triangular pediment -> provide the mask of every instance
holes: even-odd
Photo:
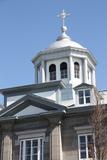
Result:
[[[81,83],[81,84],[73,88],[75,89],[75,90],[88,88],[92,88],[94,86],[86,83]]]
[[[19,116],[17,117],[21,116],[30,115],[36,114],[39,114],[47,112],[47,110],[43,109],[30,105],[31,106],[29,106],[18,112],[13,116]]]
[[[17,116],[15,117],[20,116],[32,115],[37,114],[37,115],[46,113],[47,111],[47,113],[51,111],[63,110],[65,107],[45,98],[39,96],[33,95],[26,95],[26,96],[20,99],[9,106],[5,108],[1,111],[0,112],[0,117]]]

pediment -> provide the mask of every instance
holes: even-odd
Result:
[[[19,116],[17,117],[22,116],[31,115],[36,114],[40,114],[46,112],[47,112],[47,110],[36,107],[32,105],[29,106],[18,112],[13,116]]]
[[[88,88],[92,88],[94,86],[86,83],[81,83],[81,84],[73,88],[75,89],[75,90]]]

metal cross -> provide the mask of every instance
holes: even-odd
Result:
[[[60,17],[62,21],[62,25],[65,26],[65,18],[71,14],[65,12],[65,10],[61,10],[63,11],[58,15],[59,19]]]

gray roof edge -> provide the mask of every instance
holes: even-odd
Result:
[[[46,83],[33,84],[21,86],[18,86],[10,88],[0,89],[0,93],[4,95],[8,95],[8,94],[20,92],[20,93],[26,91],[24,92],[29,91],[34,91],[35,89],[35,92],[39,92],[40,90],[40,92],[46,90],[44,89],[52,90],[52,87],[54,89],[55,88],[59,88],[57,87],[64,88],[65,86],[65,85],[63,81],[59,80],[60,81],[45,82]]]
[[[61,110],[59,111],[64,110],[67,108],[65,106],[55,103],[52,101],[48,99],[35,95],[30,94],[32,95],[27,95],[18,100],[7,107],[0,111],[0,117],[1,117],[8,113],[9,112],[10,112],[15,109],[17,109],[17,107],[28,100],[28,101],[31,100],[29,101],[34,101],[36,103],[44,104],[45,106],[50,107],[51,110],[52,108],[58,110],[56,111]]]
[[[95,105],[90,105],[88,106],[79,107],[67,108],[66,111],[67,115],[72,114],[72,115],[76,115],[77,113],[77,115],[82,113],[82,114],[86,113],[90,113],[90,112],[94,111]],[[107,104],[105,104],[105,109],[107,109]],[[103,104],[102,105],[103,107]]]
[[[36,119],[41,118],[47,117],[48,119],[51,115],[52,118],[52,114],[54,116],[58,115],[62,115],[66,114],[66,111],[64,110],[60,110],[58,111],[52,111],[44,113],[36,114],[21,116],[10,116],[4,117],[0,117],[0,122],[7,121],[20,120],[31,118],[38,118]]]

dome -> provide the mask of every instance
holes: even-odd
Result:
[[[70,38],[63,38],[59,40],[57,40],[51,44],[49,46],[47,49],[48,50],[61,48],[65,47],[69,47],[81,49],[85,49],[83,46],[78,43],[74,41],[70,40]]]
[[[74,41],[72,41],[72,40],[67,34],[67,30],[68,30],[66,26],[65,25],[65,18],[71,14],[66,13],[64,10],[63,10],[61,14],[57,16],[60,17],[62,20],[61,35],[58,37],[56,41],[49,45],[49,47],[45,50],[59,49],[59,48],[70,47],[77,49],[87,49],[83,47],[83,46],[78,43]]]
[[[67,28],[68,27],[64,26],[61,28],[62,33],[61,34],[57,39],[56,41],[49,45],[49,46],[46,50],[58,49],[59,48],[70,47],[78,49],[87,49],[83,47],[83,46],[76,42],[71,40],[71,38],[66,34]]]

